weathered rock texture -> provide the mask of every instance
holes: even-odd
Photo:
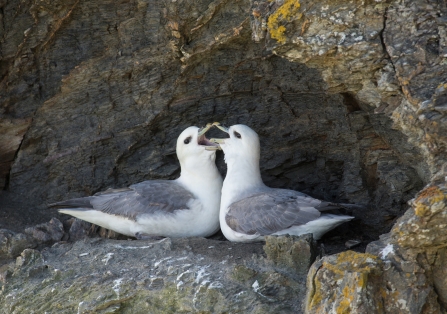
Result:
[[[258,1],[243,0],[165,1],[41,1],[0,1],[1,63],[0,68],[0,185],[4,190],[0,198],[0,228],[17,228],[47,221],[52,214],[45,209],[46,203],[72,197],[89,195],[109,187],[119,187],[147,179],[177,177],[179,169],[174,152],[175,138],[186,126],[214,121],[248,124],[260,134],[262,146],[261,170],[265,182],[271,186],[297,189],[319,198],[367,205],[367,210],[351,213],[357,218],[342,229],[366,243],[394,227],[389,236],[372,245],[376,256],[391,244],[397,253],[375,264],[377,281],[371,282],[353,300],[368,300],[380,304],[374,297],[378,291],[386,291],[382,311],[393,313],[394,309],[429,313],[446,307],[447,295],[442,275],[446,266],[444,237],[445,215],[446,141],[447,85],[446,3],[440,0],[312,1],[308,0]],[[333,308],[330,304],[346,305],[345,299],[328,298],[313,302],[320,308]],[[322,262],[349,271],[339,258],[331,257]],[[417,283],[413,294],[392,294],[411,283]],[[354,289],[357,275],[336,289]],[[364,276],[370,272],[354,268],[353,273]],[[406,203],[427,186],[412,202],[409,211]],[[397,281],[384,290],[382,284]],[[225,171],[221,156],[218,167]],[[419,296],[414,304],[411,295]]]
[[[295,259],[292,263],[273,261],[263,256],[262,244],[237,244],[226,241],[213,241],[200,238],[185,239],[164,239],[158,242],[91,239],[74,243],[59,243],[40,252],[32,249],[25,250],[15,262],[1,269],[4,278],[0,295],[1,313],[25,313],[32,309],[36,312],[65,313],[302,313],[302,302],[305,291],[304,283],[311,260],[306,256]],[[294,246],[312,246],[312,238],[284,238],[270,237],[267,242],[270,254],[278,254],[277,250],[294,250]]]
[[[29,248],[35,248],[36,244],[31,237],[21,233],[16,233],[12,231],[5,229],[0,229],[0,265],[6,260],[13,259],[20,255],[23,250]]]
[[[382,313],[384,309],[381,292],[382,286],[378,284],[380,282],[381,268],[381,261],[377,256],[346,251],[342,253],[325,257],[315,263],[309,273],[308,292],[306,303],[306,313]]]
[[[1,160],[7,198],[18,202],[9,211],[20,208],[24,216],[48,221],[45,205],[49,202],[90,194],[111,187],[119,187],[147,179],[177,177],[179,168],[173,149],[177,135],[188,125],[217,121],[227,124],[246,123],[259,132],[263,147],[261,164],[263,177],[270,186],[297,189],[323,199],[365,204],[369,210],[353,214],[360,219],[350,225],[354,231],[357,225],[361,239],[368,241],[389,230],[395,218],[404,212],[407,202],[430,178],[430,166],[417,145],[410,144],[406,134],[395,130],[390,115],[406,99],[396,78],[392,62],[382,43],[387,3],[316,2],[254,2],[234,0],[197,2],[133,1],[118,3],[111,1],[62,1],[48,5],[39,2],[5,3],[2,51],[2,126],[17,135],[0,139],[7,153]],[[257,31],[262,38],[259,43],[252,39]],[[380,114],[372,112],[380,106]]]
[[[367,248],[367,253],[345,252],[335,255],[325,257],[313,265],[308,277],[308,288],[306,304],[307,313],[328,313],[329,309],[336,309],[336,313],[445,313],[447,306],[447,286],[446,275],[447,263],[446,256],[447,248],[445,236],[447,197],[445,184],[440,186],[427,186],[412,202],[412,207],[405,215],[400,218],[389,234],[381,236],[381,240],[370,243]]]

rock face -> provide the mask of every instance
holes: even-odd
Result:
[[[228,125],[242,123],[249,125],[260,134],[262,146],[261,172],[265,181],[270,186],[296,189],[322,199],[364,204],[369,210],[353,213],[358,219],[349,226],[367,242],[388,231],[396,217],[401,216],[407,207],[406,202],[430,180],[433,170],[419,147],[408,142],[408,133],[396,131],[390,115],[406,100],[382,40],[388,2],[377,2],[361,5],[348,2],[324,3],[290,1],[274,2],[226,1],[127,2],[118,4],[112,1],[78,2],[61,1],[51,6],[29,2],[17,6],[13,3],[4,4],[4,22],[2,52],[2,126],[17,135],[0,139],[8,154],[1,158],[6,199],[15,201],[17,205],[6,206],[11,213],[20,208],[23,217],[34,216],[27,223],[48,221],[47,203],[72,197],[85,196],[110,187],[121,187],[147,179],[178,177],[179,168],[174,151],[176,137],[186,126],[218,121]],[[225,168],[220,154],[219,163],[223,173]]]
[[[315,263],[309,273],[308,292],[306,303],[306,313],[381,313],[385,310],[382,303],[381,286],[377,284],[380,279],[381,271],[381,261],[377,256],[347,251],[339,254],[327,256]]]
[[[445,237],[446,215],[445,210],[447,203],[445,195],[445,184],[438,186],[429,186],[419,193],[412,202],[412,207],[405,215],[400,218],[389,234],[381,236],[381,240],[370,243],[367,248],[367,253],[346,252],[326,257],[314,264],[309,272],[306,305],[306,313],[327,313],[329,309],[337,308],[338,313],[360,312],[371,313],[445,313],[447,296],[446,267],[446,245]]]
[[[171,179],[178,176],[179,169],[174,150],[175,138],[186,127],[216,121],[226,124],[245,123],[260,133],[262,147],[261,170],[264,181],[270,186],[296,189],[325,200],[358,203],[366,206],[367,210],[350,213],[358,218],[334,233],[344,231],[362,242],[376,241],[381,234],[391,232],[367,248],[374,257],[348,254],[323,258],[318,265],[328,265],[327,276],[352,275],[332,290],[318,294],[319,270],[314,267],[311,275],[315,294],[308,294],[307,309],[312,312],[331,308],[360,309],[357,305],[346,307],[348,301],[365,302],[385,312],[434,313],[447,307],[447,293],[445,287],[445,214],[447,79],[446,4],[439,0],[311,1],[307,0],[266,1],[262,0],[151,1],[135,0],[120,2],[106,0],[37,2],[25,0],[1,2],[0,131],[0,227],[17,231],[47,221],[54,214],[46,210],[47,203],[73,197],[89,195],[110,187],[121,187],[147,179]],[[83,237],[86,229],[73,223],[73,239]],[[47,230],[54,236],[61,227],[57,224]],[[218,165],[224,174],[225,166],[219,154]],[[3,233],[6,243],[16,235]],[[348,260],[360,263],[349,270]],[[20,250],[30,243],[17,241]],[[357,290],[361,278],[370,278]],[[400,288],[408,286],[413,288],[402,294]],[[288,254],[297,257],[293,248]],[[8,249],[1,254],[12,256]],[[284,263],[288,258],[276,257]]]
[[[21,233],[16,233],[6,229],[0,229],[0,261],[8,260],[9,259],[13,259],[20,255],[23,250],[29,248],[34,248],[36,245],[35,241],[33,241],[31,237]]]
[[[263,257],[262,244],[238,244],[225,241],[214,241],[198,238],[172,240],[167,238],[157,242],[91,239],[74,243],[59,243],[40,252],[32,249],[25,250],[14,264],[8,265],[8,274],[0,293],[0,302],[3,313],[23,313],[33,309],[38,312],[79,313],[284,313],[301,313],[305,290],[304,284],[310,260],[305,256],[296,260],[291,264],[282,264]],[[293,250],[297,246],[313,247],[311,237],[269,237],[267,241],[268,255],[277,255],[277,250]]]

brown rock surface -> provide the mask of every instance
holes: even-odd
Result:
[[[383,260],[375,266],[374,279],[350,299],[371,302],[384,312],[435,313],[446,306],[447,295],[442,277],[445,267],[445,213],[447,80],[446,5],[441,0],[312,1],[308,0],[260,1],[229,0],[185,1],[58,1],[49,3],[24,0],[0,2],[0,55],[0,188],[0,227],[17,231],[49,220],[54,215],[45,208],[47,203],[73,197],[90,195],[110,187],[120,187],[147,179],[176,178],[179,169],[174,152],[175,138],[186,126],[218,121],[228,125],[242,123],[249,125],[260,134],[262,147],[261,170],[264,181],[270,186],[295,189],[325,200],[357,203],[367,206],[366,210],[352,213],[357,219],[330,233],[322,242],[327,244],[336,236],[341,244],[352,238],[366,243],[391,230],[390,234],[369,246],[368,251]],[[326,257],[322,261],[354,276],[336,289],[352,289],[367,272],[349,268],[335,257]],[[344,299],[327,297],[320,308],[331,308],[331,304],[346,305]],[[264,282],[280,282],[279,274],[263,277]],[[377,291],[385,293],[382,304],[375,298]],[[225,166],[220,154],[217,164],[224,174]],[[410,284],[412,289],[399,292]]]
[[[404,133],[395,130],[390,116],[391,112],[374,114],[374,109],[390,102],[396,107],[403,98],[381,41],[387,3],[358,5],[349,2],[331,3],[299,2],[299,8],[286,0],[282,5],[235,0],[199,2],[156,2],[132,1],[120,4],[108,1],[82,2],[63,2],[50,6],[29,2],[17,7],[10,3],[4,4],[4,12],[16,12],[5,19],[2,73],[2,119],[31,121],[15,154],[11,169],[5,171],[4,209],[14,218],[19,209],[26,225],[50,220],[46,203],[91,194],[110,187],[120,187],[147,179],[176,178],[179,169],[174,152],[175,137],[187,126],[219,121],[226,124],[245,123],[260,133],[263,148],[261,164],[263,179],[269,186],[296,189],[322,199],[363,204],[369,208],[352,214],[359,219],[350,224],[351,237],[360,233],[360,240],[368,242],[390,229],[395,218],[403,214],[407,202],[430,178],[430,167],[416,146],[409,144]],[[267,23],[267,36],[258,43],[252,40],[255,20],[251,13],[257,5]],[[284,40],[275,40],[273,27],[285,27]],[[280,15],[285,9],[295,11],[289,16]],[[223,173],[225,168],[220,154],[218,162]]]

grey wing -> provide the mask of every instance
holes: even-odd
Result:
[[[320,211],[315,208],[322,202],[302,193],[290,190],[272,189],[269,191],[256,194],[231,204],[225,218],[229,227],[235,231],[246,234],[253,234],[268,235],[291,227],[295,225],[301,225],[320,217]]]
[[[178,184],[174,181],[162,180],[155,180],[153,181],[146,181],[133,185],[128,188],[118,189],[110,189],[104,192],[101,192],[89,197],[70,200],[53,204],[49,206],[61,208],[78,208],[82,210],[94,209],[109,214],[123,216],[131,219],[136,220],[137,216],[145,214],[172,213],[176,210],[184,210],[189,209],[188,203],[195,198],[193,194]]]

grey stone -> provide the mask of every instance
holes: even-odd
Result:
[[[445,310],[447,307],[447,266],[446,268],[447,262],[447,249],[444,247],[436,252],[436,258],[433,264],[433,284],[436,290],[439,300]]]
[[[24,251],[2,284],[0,295],[0,308],[9,313],[17,313],[38,310],[61,313],[111,311],[129,311],[133,313],[177,313],[181,312],[196,313],[303,313],[302,309],[305,290],[305,273],[296,273],[294,268],[287,269],[287,265],[278,265],[276,260],[272,261],[264,257],[261,243],[233,243],[226,241],[216,241],[200,238],[178,239],[164,239],[156,242],[146,241],[123,241],[97,238],[71,243],[57,243],[41,252],[29,249]],[[309,243],[309,238],[294,239],[290,238],[283,240],[293,246],[301,242]],[[266,247],[272,248],[278,245],[280,238],[271,237],[267,242]],[[278,266],[277,270],[265,266],[273,263]],[[303,254],[310,257],[310,253],[303,250]]]
[[[63,224],[56,218],[52,218],[48,223],[39,224],[39,225],[25,229],[25,232],[30,235],[40,243],[50,243],[55,242],[61,240],[64,234]]]
[[[438,299],[438,291],[435,287],[431,273],[425,254],[421,255],[417,252],[405,249],[401,247],[396,243],[392,241],[391,235],[384,235],[381,240],[370,243],[367,248],[367,252],[371,253],[379,257],[383,262],[381,280],[376,283],[376,287],[381,287],[383,306],[385,313],[443,313],[444,309]]]
[[[376,256],[370,254],[347,251],[334,255],[326,256],[314,263],[309,272],[307,284],[306,309],[306,313],[380,313],[384,310],[381,301],[380,293],[381,286],[376,284],[380,279],[382,271],[381,266],[381,260]]]
[[[89,232],[92,228],[92,224],[82,220],[75,218],[71,218],[66,221],[64,221],[64,229],[67,230],[68,228],[67,239],[68,240],[74,242],[78,240],[80,240],[88,236]]]
[[[25,234],[21,233],[16,233],[12,231],[5,229],[0,229],[0,264],[2,264],[6,261],[15,258],[20,255],[20,254],[24,249],[37,247],[36,241],[31,237]]]
[[[286,269],[300,275],[306,275],[311,265],[314,261],[318,252],[316,242],[310,233],[299,237],[286,235],[284,236],[266,236],[266,243],[263,250],[265,251],[269,260],[273,261],[275,267]]]

